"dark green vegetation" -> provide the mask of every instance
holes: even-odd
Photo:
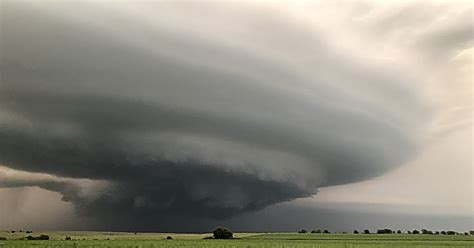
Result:
[[[29,235],[24,238],[27,240],[49,240],[49,235],[42,234],[38,236],[33,236]],[[67,239],[69,237],[66,237],[66,241]]]
[[[322,230],[320,233],[233,233],[233,239],[224,240],[220,239],[213,239],[213,233],[197,234],[151,233],[102,232],[36,232],[32,234],[4,232],[0,232],[0,237],[4,237],[8,240],[0,240],[0,247],[35,247],[40,248],[73,247],[77,248],[88,247],[138,247],[142,248],[153,247],[230,247],[236,248],[245,247],[285,247],[344,248],[401,248],[416,247],[420,248],[437,247],[474,247],[474,236],[461,234],[454,235],[406,234],[340,234],[336,233],[330,234],[324,234]],[[48,235],[51,240],[24,240],[29,234],[37,238],[42,234]]]
[[[229,229],[221,227],[217,227],[213,232],[213,235],[214,239],[231,239],[233,238],[233,234]]]

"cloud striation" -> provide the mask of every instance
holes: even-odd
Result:
[[[423,103],[422,95],[410,86],[417,77],[400,73],[397,68],[366,59],[360,60],[338,48],[315,28],[301,23],[270,8],[247,4],[145,2],[139,3],[121,2],[113,6],[105,2],[53,2],[5,1],[2,5],[0,107],[0,164],[4,165],[0,187],[36,186],[61,193],[64,200],[72,202],[78,214],[98,219],[110,228],[164,228],[175,222],[204,218],[223,218],[264,208],[270,205],[316,194],[318,187],[356,182],[380,175],[409,159],[416,153],[419,134],[427,107]]]

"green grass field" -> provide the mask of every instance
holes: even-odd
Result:
[[[30,234],[18,233],[0,232],[0,237],[6,237],[7,241],[0,241],[0,247],[35,247],[39,248],[54,247],[75,247],[80,248],[91,247],[128,247],[132,248],[163,247],[227,247],[231,248],[264,247],[284,247],[347,248],[375,248],[416,247],[420,248],[435,247],[474,247],[474,236],[454,235],[450,236],[442,235],[418,235],[396,234],[323,234],[273,233],[236,233],[234,240],[220,240],[204,239],[212,234],[186,234],[164,233],[143,233],[109,232],[36,232],[30,235],[35,236],[46,234],[50,236],[50,240],[44,241],[28,240],[19,240]],[[70,236],[73,240],[64,240],[65,236]],[[166,240],[166,236],[171,236],[173,240]]]

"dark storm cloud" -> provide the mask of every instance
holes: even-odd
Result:
[[[2,43],[0,99],[0,164],[22,171],[46,173],[66,178],[101,180],[110,182],[110,186],[96,197],[86,198],[77,185],[68,190],[63,190],[68,181],[52,184],[36,183],[41,187],[59,192],[76,206],[78,213],[98,218],[111,225],[138,225],[145,220],[167,222],[178,216],[195,216],[220,218],[315,194],[319,186],[350,183],[380,175],[407,160],[415,151],[417,140],[413,138],[418,125],[419,111],[426,108],[407,85],[411,78],[381,67],[361,66],[335,51],[323,39],[297,26],[283,22],[269,13],[263,13],[261,18],[252,15],[249,23],[238,24],[244,29],[251,30],[254,40],[243,37],[244,44],[228,44],[224,23],[221,28],[222,35],[205,37],[195,33],[200,24],[205,27],[207,19],[201,20],[195,9],[186,21],[199,23],[187,29],[173,28],[173,18],[191,10],[182,5],[156,4],[154,16],[163,13],[170,23],[168,28],[162,19],[155,20],[158,25],[154,26],[133,13],[115,12],[88,5],[29,5],[24,3],[6,2],[2,11]],[[383,94],[383,102],[358,93],[357,86],[377,85],[376,95]],[[354,91],[343,91],[338,87],[347,83],[354,86]],[[249,16],[242,12],[227,11],[229,15]],[[267,47],[255,53],[254,47],[263,44]],[[394,101],[403,95],[404,102]]]

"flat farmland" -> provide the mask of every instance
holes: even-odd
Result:
[[[50,240],[20,240],[31,234],[1,232],[0,236],[8,239],[0,242],[0,247],[35,247],[39,248],[68,247],[82,248],[91,247],[125,247],[129,248],[166,247],[227,247],[231,248],[270,247],[296,247],[312,247],[317,248],[321,247],[336,248],[377,248],[416,247],[420,248],[437,247],[474,247],[474,236],[454,235],[419,235],[397,234],[321,234],[277,233],[235,233],[235,239],[229,240],[214,240],[205,238],[213,235],[209,233],[198,234],[164,233],[142,233],[112,232],[36,232],[31,235],[36,236],[40,234],[46,234],[50,236]],[[71,240],[63,240],[67,237],[71,237]],[[173,239],[167,240],[168,235]]]

